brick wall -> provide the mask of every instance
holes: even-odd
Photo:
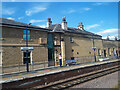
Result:
[[[7,27],[3,27],[2,30],[2,35],[3,41],[2,39],[3,49],[2,55],[3,59],[2,60],[3,66],[12,66],[20,64],[21,66],[23,63],[23,52],[21,51],[21,47],[25,47],[26,46],[26,42],[27,41],[23,40],[23,30],[25,29],[11,28]],[[46,62],[48,62],[48,50],[47,45],[42,45],[38,44],[39,37],[40,38],[47,38],[47,32],[38,31],[32,30],[30,30],[31,34],[30,32],[30,38],[31,38],[28,43],[29,43],[30,48],[31,47],[34,47],[34,50],[32,52],[32,60],[37,63]]]

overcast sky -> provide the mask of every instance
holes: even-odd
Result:
[[[13,2],[4,2],[2,4],[2,17],[5,18],[11,19],[17,21],[26,23],[30,23],[31,21],[32,25],[34,25],[43,27],[47,27],[46,26],[47,17],[51,17],[53,24],[60,23],[61,23],[63,17],[65,16],[68,23],[68,27],[72,27],[77,28],[79,22],[82,22],[84,26],[85,30],[99,34],[103,36],[103,38],[107,38],[105,37],[109,35],[110,39],[114,39],[115,36],[118,36],[118,2],[14,2],[16,0],[13,0]]]

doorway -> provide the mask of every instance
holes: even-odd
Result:
[[[26,57],[27,52],[23,52],[23,64],[26,64],[27,62],[27,55]],[[28,63],[32,62],[31,61],[31,53],[32,52],[28,51]]]
[[[53,34],[49,33],[48,36],[48,41],[47,39],[48,43],[48,63],[49,61],[48,66],[54,66],[55,65],[54,54],[54,45]]]
[[[116,55],[118,58],[118,50],[116,50]]]
[[[2,52],[0,52],[0,66],[2,66]]]
[[[104,57],[106,57],[106,50],[104,50]]]

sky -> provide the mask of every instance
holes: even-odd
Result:
[[[2,17],[5,18],[10,19],[21,22],[26,23],[32,23],[32,25],[34,25],[42,27],[46,27],[47,23],[47,18],[50,17],[53,23],[54,24],[58,23],[61,24],[62,18],[63,17],[65,16],[66,18],[68,27],[78,28],[77,27],[80,21],[81,22],[82,22],[86,31],[89,31],[97,34],[102,35],[103,39],[107,39],[106,38],[108,35],[110,39],[115,39],[113,38],[118,37],[118,2],[2,2]]]

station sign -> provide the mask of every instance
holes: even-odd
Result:
[[[96,49],[96,47],[92,47],[92,49]]]
[[[34,50],[34,47],[21,47],[21,51],[23,51],[30,50],[28,51]]]

